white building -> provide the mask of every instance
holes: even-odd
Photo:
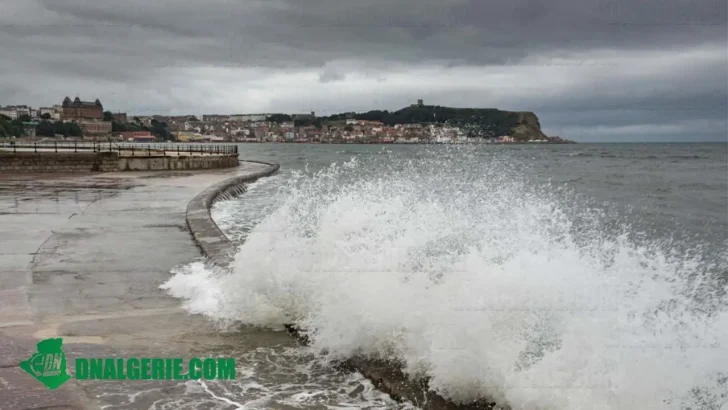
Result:
[[[229,116],[229,120],[233,121],[244,122],[248,121],[252,122],[265,121],[267,117],[272,114],[236,114]]]
[[[202,137],[202,139],[211,142],[221,142],[225,141],[225,138],[223,137],[212,135],[206,135]]]
[[[33,117],[35,113],[33,109],[30,107],[26,105],[20,105],[13,107],[16,109],[18,117],[19,116],[26,115],[32,117]]]
[[[16,119],[17,117],[17,112],[16,110],[9,107],[1,107],[0,110],[0,115],[2,115],[10,118],[11,119]]]
[[[0,114],[8,117],[12,119],[16,119],[22,115],[26,115],[31,117],[35,117],[35,112],[29,106],[25,105],[20,105],[16,106],[12,106],[0,107]]]
[[[40,117],[45,116],[43,115],[48,114],[52,119],[56,112],[54,108],[52,107],[39,107],[37,111],[37,116]]]

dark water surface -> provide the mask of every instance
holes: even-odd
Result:
[[[415,158],[419,155],[443,153],[453,157],[460,151],[478,155],[486,162],[496,157],[511,163],[508,171],[522,174],[532,183],[538,185],[550,182],[554,186],[565,186],[607,210],[614,212],[635,225],[635,229],[647,231],[651,236],[688,238],[723,247],[728,239],[728,145],[723,143],[701,143],[691,144],[667,143],[663,144],[619,144],[525,145],[448,146],[271,144],[240,144],[240,158],[273,162],[281,165],[280,177],[260,188],[266,193],[276,189],[286,176],[294,172],[314,173],[336,162],[344,162],[353,157],[363,158],[381,155],[383,151],[391,151],[401,158]]]

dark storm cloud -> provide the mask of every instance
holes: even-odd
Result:
[[[728,89],[726,82],[726,2],[713,0],[520,0],[499,2],[478,0],[373,0],[362,2],[327,0],[268,0],[235,2],[226,0],[172,0],[111,2],[84,0],[5,0],[0,18],[0,47],[8,58],[0,63],[0,104],[17,103],[51,105],[67,94],[93,95],[116,104],[117,108],[137,112],[222,111],[294,109],[319,110],[353,109],[396,108],[418,96],[443,105],[482,105],[537,111],[545,127],[553,129],[592,125],[651,124],[692,121],[716,124],[725,121]],[[452,70],[482,68],[482,80],[471,73],[474,82],[495,81],[493,89],[480,82],[469,91],[466,84],[452,90],[429,86],[443,80],[436,70],[418,77],[418,69],[437,66]],[[388,70],[410,72],[420,85],[409,84],[407,77],[394,81]],[[508,67],[514,74],[489,75],[492,67]],[[376,79],[377,88],[361,87],[361,78]],[[640,53],[655,54],[656,64],[648,58],[634,60]],[[689,50],[709,50],[693,58]],[[339,92],[334,98],[329,93],[333,88]],[[565,75],[563,83],[553,79]]]
[[[5,30],[18,32],[23,29],[51,36],[93,35],[98,42],[119,45],[126,40],[140,40],[133,45],[148,47],[148,57],[160,59],[178,54],[186,43],[190,45],[184,59],[235,63],[244,57],[246,64],[265,65],[282,62],[321,65],[325,59],[346,58],[353,56],[418,61],[433,59],[458,60],[464,63],[497,63],[512,62],[535,50],[579,50],[599,47],[638,48],[673,47],[704,42],[725,42],[726,4],[715,0],[682,1],[678,0],[586,0],[521,0],[505,2],[474,0],[446,0],[341,2],[336,0],[288,0],[268,2],[176,1],[143,2],[137,0],[111,3],[87,0],[41,0],[37,3],[49,16],[25,25],[3,24]],[[12,19],[5,18],[3,23],[12,23]],[[165,40],[156,45],[154,38]]]

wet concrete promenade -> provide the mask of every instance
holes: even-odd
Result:
[[[203,318],[190,316],[179,308],[179,301],[163,294],[158,286],[170,277],[170,269],[177,265],[190,262],[200,257],[185,223],[185,211],[189,201],[206,187],[234,176],[261,171],[266,165],[243,162],[239,168],[213,171],[168,172],[138,172],[62,175],[40,174],[0,174],[0,409],[149,408],[158,398],[184,392],[185,387],[178,382],[152,381],[76,382],[73,378],[56,390],[49,390],[19,368],[19,363],[35,353],[37,341],[50,337],[62,337],[71,375],[75,357],[135,357],[184,357],[209,355],[234,341],[215,331]],[[287,339],[287,335],[270,333],[260,337]]]

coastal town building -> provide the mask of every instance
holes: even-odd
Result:
[[[124,131],[119,134],[122,140],[126,141],[137,142],[154,142],[156,138],[152,135],[150,131]]]
[[[103,107],[100,101],[97,99],[93,102],[82,101],[77,96],[73,101],[67,96],[63,101],[62,105],[63,109],[62,120],[67,121],[90,119],[103,120]]]
[[[33,117],[35,113],[35,109],[34,111],[30,106],[24,105],[14,106],[15,110],[16,109],[18,117],[22,116],[26,116]]]
[[[235,122],[253,122],[264,121],[272,114],[268,114],[262,113],[264,114],[237,114],[229,116],[229,120]]]
[[[214,114],[216,115],[203,115],[202,121],[205,122],[223,122],[228,120],[230,116],[226,115],[218,115]]]
[[[35,117],[35,110],[32,110],[30,106],[24,105],[19,105],[15,106],[10,106],[0,107],[0,115],[3,115],[12,119],[16,119],[24,115],[31,117]]]
[[[13,109],[10,107],[0,107],[0,115],[7,117],[11,119],[17,119],[18,115],[17,116],[17,111]]]
[[[36,113],[37,117],[42,117],[46,115],[50,117],[51,118],[53,118],[56,113],[55,109],[52,107],[42,107],[38,108]]]
[[[113,113],[112,116],[113,121],[119,123],[124,123],[128,122],[127,115],[126,113]]]
[[[177,140],[181,142],[188,142],[201,141],[203,140],[203,136],[201,133],[197,132],[180,132],[176,134],[177,136]]]
[[[61,104],[56,104],[52,106],[54,112],[52,115],[53,120],[58,121],[62,120],[63,108]]]
[[[96,135],[107,134],[112,131],[112,122],[108,121],[79,121],[79,125],[82,131],[83,135]]]

